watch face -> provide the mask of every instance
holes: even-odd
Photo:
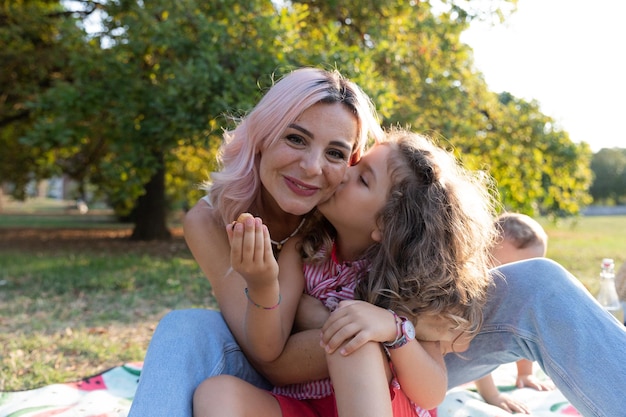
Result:
[[[403,326],[404,332],[407,338],[411,340],[415,338],[415,329],[413,324],[409,320],[405,320],[407,321],[404,321]]]

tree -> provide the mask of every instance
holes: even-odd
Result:
[[[0,57],[1,66],[0,77],[0,155],[0,182],[12,183],[15,197],[24,198],[25,185],[32,178],[44,177],[50,174],[55,168],[39,163],[48,159],[49,155],[41,149],[21,143],[17,139],[30,129],[35,120],[35,116],[29,108],[28,103],[52,86],[55,80],[65,79],[64,64],[70,52],[67,48],[66,40],[81,33],[71,13],[62,7],[59,1],[44,0],[15,2],[7,1],[1,3],[0,8]],[[89,14],[88,9],[82,16]]]
[[[483,130],[476,133],[478,140],[466,140],[462,146],[464,155],[474,155],[465,159],[475,166],[482,164],[495,178],[503,203],[507,209],[523,212],[530,215],[549,214],[556,216],[568,216],[576,214],[591,200],[587,192],[591,179],[589,164],[591,153],[587,144],[574,144],[566,133],[559,129],[553,119],[541,113],[538,103],[519,99],[506,92],[497,95],[497,105],[492,104],[488,107],[483,107],[485,119]]]
[[[591,169],[594,175],[594,179],[590,189],[590,193],[596,203],[618,204],[622,204],[626,203],[626,149],[616,148],[604,148],[594,154],[591,163]]]
[[[205,146],[219,126],[217,119],[237,106],[249,107],[257,98],[256,82],[263,75],[270,73],[276,66],[274,46],[274,9],[269,1],[248,2],[244,6],[235,1],[203,2],[185,0],[176,2],[164,1],[141,2],[135,1],[108,2],[104,7],[103,31],[80,47],[76,44],[65,71],[72,76],[58,82],[38,99],[34,107],[40,117],[27,138],[28,145],[54,151],[54,163],[95,184],[107,195],[118,214],[132,214],[135,224],[132,239],[161,239],[169,237],[166,221],[167,208],[165,186],[166,166],[171,163],[178,146]],[[237,36],[247,31],[249,36]]]
[[[18,133],[22,138],[18,143],[6,128],[0,134],[9,139],[8,145],[21,145],[38,155],[27,172],[62,172],[96,185],[120,215],[131,215],[135,223],[134,239],[167,238],[166,208],[173,205],[180,207],[198,198],[189,191],[215,167],[214,156],[221,139],[221,129],[230,125],[226,115],[240,115],[252,107],[273,79],[295,67],[306,65],[334,67],[358,83],[374,99],[385,125],[400,124],[431,133],[456,152],[468,167],[486,170],[496,178],[507,207],[570,215],[585,201],[589,175],[585,167],[586,149],[577,146],[532,104],[508,95],[490,93],[481,74],[474,68],[471,48],[460,42],[460,35],[472,19],[507,15],[516,1],[502,0],[488,3],[444,0],[445,9],[435,14],[429,2],[373,0],[275,2],[255,0],[241,4],[233,0],[202,2],[196,0],[164,1],[115,0],[101,3],[86,0],[84,13],[69,13],[71,28],[54,37],[63,56],[58,72],[46,88],[35,89],[29,100],[30,125]],[[94,33],[81,32],[81,17],[93,10],[101,10],[102,29]]]
[[[455,152],[469,167],[485,170],[495,178],[505,207],[533,214],[550,213],[559,216],[576,214],[589,200],[587,190],[591,178],[588,166],[590,153],[584,145],[573,144],[566,133],[557,128],[554,121],[541,113],[537,103],[520,100],[507,93],[495,94],[490,92],[481,74],[474,69],[471,49],[460,41],[460,36],[470,20],[481,15],[480,10],[461,3],[451,2],[449,10],[435,16],[428,2],[345,2],[301,2],[315,10],[315,23],[328,19],[335,20],[336,36],[342,44],[358,48],[358,66],[367,61],[367,71],[356,71],[353,76],[373,97],[387,125],[399,124],[430,133]],[[306,39],[307,34],[302,32],[301,37]]]

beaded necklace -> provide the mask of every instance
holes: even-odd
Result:
[[[306,219],[307,218],[303,218],[298,226],[289,236],[284,239],[280,241],[276,241],[270,238],[271,243],[276,246],[276,248],[279,252],[282,248],[282,247],[287,241],[298,233],[303,225]]]

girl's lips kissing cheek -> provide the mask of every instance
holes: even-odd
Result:
[[[285,177],[285,182],[287,186],[291,191],[300,196],[309,197],[315,194],[319,189],[318,187],[308,185],[297,180],[289,177]]]

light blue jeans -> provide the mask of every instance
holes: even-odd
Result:
[[[610,417],[624,415],[624,390],[626,386],[626,329],[601,308],[578,281],[559,265],[549,260],[540,258],[499,267],[502,276],[494,275],[494,283],[485,312],[485,320],[482,330],[471,343],[470,348],[460,356],[453,354],[446,355],[450,387],[478,379],[502,364],[526,358],[537,362],[582,415]],[[240,377],[260,387],[269,388],[268,382],[253,369],[239,348],[220,314],[209,310],[183,310],[170,312],[159,324],[148,349],[136,394],[128,417],[192,417],[192,394],[200,382],[210,376],[228,374]]]

